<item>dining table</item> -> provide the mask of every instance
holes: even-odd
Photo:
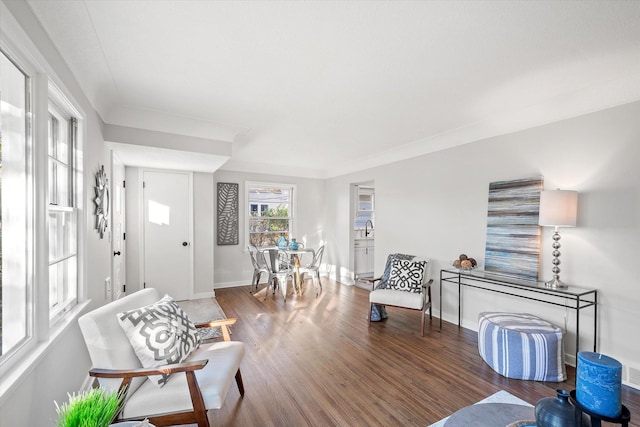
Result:
[[[303,255],[308,254],[315,255],[315,249],[300,247],[297,249],[282,249],[276,246],[261,247],[257,250],[264,252],[268,252],[270,265],[268,266],[273,271],[278,271],[277,260],[278,253],[281,251],[287,254],[291,259],[294,270],[294,292],[301,296],[302,294],[302,290],[300,273],[301,259]]]

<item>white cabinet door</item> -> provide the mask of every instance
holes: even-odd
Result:
[[[366,247],[358,247],[356,246],[354,250],[354,266],[355,274],[358,275],[365,273],[367,268],[367,260]]]
[[[354,271],[356,275],[371,275],[373,272],[373,242],[369,240],[356,240],[354,243]]]

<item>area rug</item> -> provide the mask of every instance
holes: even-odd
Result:
[[[485,403],[503,403],[521,405],[532,407],[532,405],[525,401],[503,390],[501,390],[486,398],[476,403],[476,404]],[[435,423],[430,425],[429,427],[443,427],[449,417],[447,417]]]
[[[217,302],[215,298],[205,298],[203,299],[177,301],[177,303],[187,314],[194,324],[203,323],[215,320],[221,320],[227,317]],[[197,331],[202,341],[218,338],[222,336],[222,332],[220,327],[216,327],[212,328],[202,328]]]

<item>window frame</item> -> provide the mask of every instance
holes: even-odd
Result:
[[[23,257],[24,266],[20,274],[23,278],[25,287],[24,328],[24,336],[20,339],[8,350],[3,349],[0,355],[0,368],[3,370],[10,366],[24,354],[32,349],[35,345],[35,328],[36,320],[34,314],[34,307],[36,303],[36,296],[34,290],[34,259],[36,255],[35,235],[34,226],[36,219],[35,196],[36,176],[37,170],[35,166],[34,149],[35,142],[34,133],[34,92],[37,78],[33,70],[16,52],[0,43],[0,52],[25,76],[25,132],[24,165],[25,181],[24,216],[19,220],[25,227],[25,249]],[[4,199],[3,204],[8,203]]]
[[[292,236],[296,236],[297,224],[296,216],[297,210],[297,185],[293,183],[272,182],[260,181],[245,181],[245,201],[244,205],[245,217],[244,231],[245,251],[246,253],[248,247],[251,243],[250,235],[251,235],[250,227],[251,211],[249,197],[249,193],[252,188],[260,187],[261,188],[272,188],[287,189],[291,191],[290,198],[289,227],[287,239],[289,242]],[[252,202],[258,204],[258,213],[262,214],[261,206],[261,202]]]
[[[67,89],[52,67],[2,2],[0,2],[0,13],[3,17],[3,25],[0,29],[0,48],[7,58],[21,70],[29,80],[28,146],[25,158],[25,175],[27,181],[25,191],[27,218],[25,222],[27,249],[24,263],[26,286],[25,306],[27,327],[27,337],[0,357],[0,400],[14,389],[25,373],[31,369],[46,355],[50,348],[65,331],[77,325],[76,320],[89,303],[86,286],[86,230],[84,168],[85,170],[84,142],[86,138],[85,122],[87,117],[79,103]],[[77,218],[77,281],[78,303],[53,323],[49,320],[48,257],[47,196],[48,190],[48,155],[47,126],[49,99],[58,99],[58,106],[68,107],[78,119],[76,156],[77,160],[75,174]]]
[[[365,186],[358,186],[357,188],[355,200],[355,206],[354,227],[353,225],[354,231],[365,230],[366,225],[359,225],[358,223],[362,213],[368,213],[369,218],[374,226],[375,224],[375,190],[373,187]],[[371,209],[360,209],[360,202],[361,204],[360,197],[361,195],[369,195],[371,198]]]
[[[55,204],[51,201],[51,182],[47,186],[47,236],[51,237],[51,213],[61,214],[70,220],[74,229],[72,233],[74,250],[52,260],[50,253],[52,241],[47,238],[48,252],[48,273],[47,277],[48,291],[49,322],[52,326],[61,319],[78,303],[79,287],[79,269],[80,259],[78,251],[79,244],[78,237],[79,233],[78,210],[78,191],[75,184],[81,181],[82,176],[77,176],[79,171],[77,167],[79,151],[78,130],[79,123],[77,110],[60,90],[56,90],[53,82],[49,82],[49,93],[47,111],[47,179],[53,178],[56,197]],[[57,288],[56,305],[51,300],[51,267],[55,265],[66,269],[65,263],[75,257],[75,270],[72,275],[76,285],[69,286],[65,283]],[[50,149],[51,128],[53,123],[52,119],[57,121],[57,131],[62,126],[67,127],[67,148],[66,159],[62,159],[58,156],[52,156]],[[59,200],[57,177],[52,175],[49,170],[52,163],[58,165],[63,164],[67,169],[66,200]],[[69,279],[68,274],[63,274],[65,279]],[[67,293],[70,297],[64,298]]]

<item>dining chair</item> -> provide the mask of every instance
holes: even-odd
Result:
[[[315,251],[312,260],[310,264],[300,267],[299,271],[303,278],[305,273],[311,275],[314,287],[315,294],[316,298],[322,291],[322,285],[319,271],[321,264],[325,246],[323,245]]]
[[[270,271],[269,267],[265,260],[263,256],[258,256],[259,251],[256,247],[252,245],[247,245],[253,267],[252,287],[257,291],[262,273],[269,275]]]
[[[289,256],[285,251],[278,249],[268,249],[268,250],[260,252],[264,258],[268,252],[269,260],[265,259],[265,263],[269,266],[269,277],[265,293],[265,300],[271,287],[273,287],[273,291],[275,295],[275,288],[279,287],[282,293],[285,303],[286,301],[287,289],[288,281],[291,280],[295,286],[294,271],[294,267]]]

